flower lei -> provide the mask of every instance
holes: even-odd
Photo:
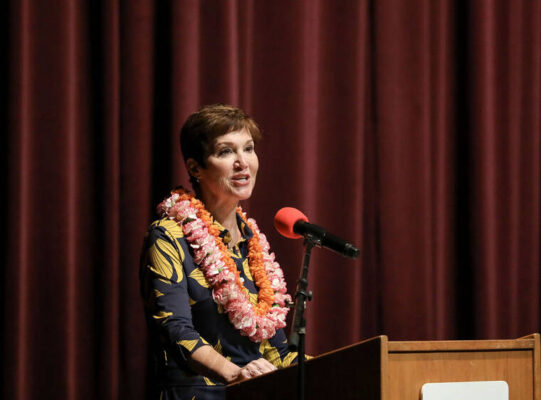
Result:
[[[181,189],[175,191],[158,206],[158,211],[162,216],[177,221],[193,251],[194,262],[198,264],[210,286],[215,303],[222,306],[228,314],[229,320],[240,333],[256,343],[273,337],[277,329],[285,327],[285,321],[288,310],[287,304],[292,299],[287,293],[283,272],[275,259],[274,253],[269,253],[270,246],[264,234],[260,232],[254,219],[247,219],[241,208],[237,208],[238,213],[253,232],[253,236],[248,243],[249,268],[255,283],[259,289],[257,306],[251,305],[249,298],[249,291],[244,287],[240,272],[219,235],[220,231],[213,223],[213,219],[201,201],[185,190]]]

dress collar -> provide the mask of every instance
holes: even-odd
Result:
[[[252,231],[239,214],[238,211],[236,214],[237,224],[240,230],[242,236],[238,243],[249,240],[254,236]],[[221,231],[219,235],[222,239],[225,245],[228,245],[232,240],[230,232],[217,221],[217,220],[213,220],[213,224]]]

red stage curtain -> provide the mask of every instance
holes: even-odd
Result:
[[[244,205],[266,233],[286,273],[290,292],[294,290],[302,253],[302,243],[281,238],[272,227],[273,214],[284,205],[301,208],[312,221],[357,244],[363,255],[354,262],[323,250],[314,250],[309,280],[314,296],[307,314],[307,351],[313,355],[382,333],[393,339],[513,338],[540,330],[541,84],[541,0],[491,1],[425,0],[337,1],[331,0],[277,1],[236,0],[122,1],[7,1],[2,7],[4,63],[2,92],[9,105],[2,111],[5,133],[2,178],[6,192],[2,297],[3,389],[5,398],[144,399],[146,384],[146,331],[138,284],[138,258],[144,230],[155,216],[154,207],[175,185],[187,183],[178,145],[178,130],[186,117],[202,105],[223,101],[243,107],[259,122],[265,137],[258,150],[261,167],[254,197]]]

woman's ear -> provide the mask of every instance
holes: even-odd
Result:
[[[189,174],[195,178],[199,179],[199,178],[201,174],[200,170],[201,168],[199,164],[193,158],[189,158],[186,162],[186,168]]]

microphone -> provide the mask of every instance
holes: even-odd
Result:
[[[277,212],[274,219],[274,226],[280,234],[288,238],[297,239],[302,237],[311,236],[319,241],[318,245],[329,249],[343,256],[354,259],[358,257],[361,252],[356,247],[344,240],[327,232],[323,227],[309,223],[307,217],[300,211],[291,207],[284,207]]]

